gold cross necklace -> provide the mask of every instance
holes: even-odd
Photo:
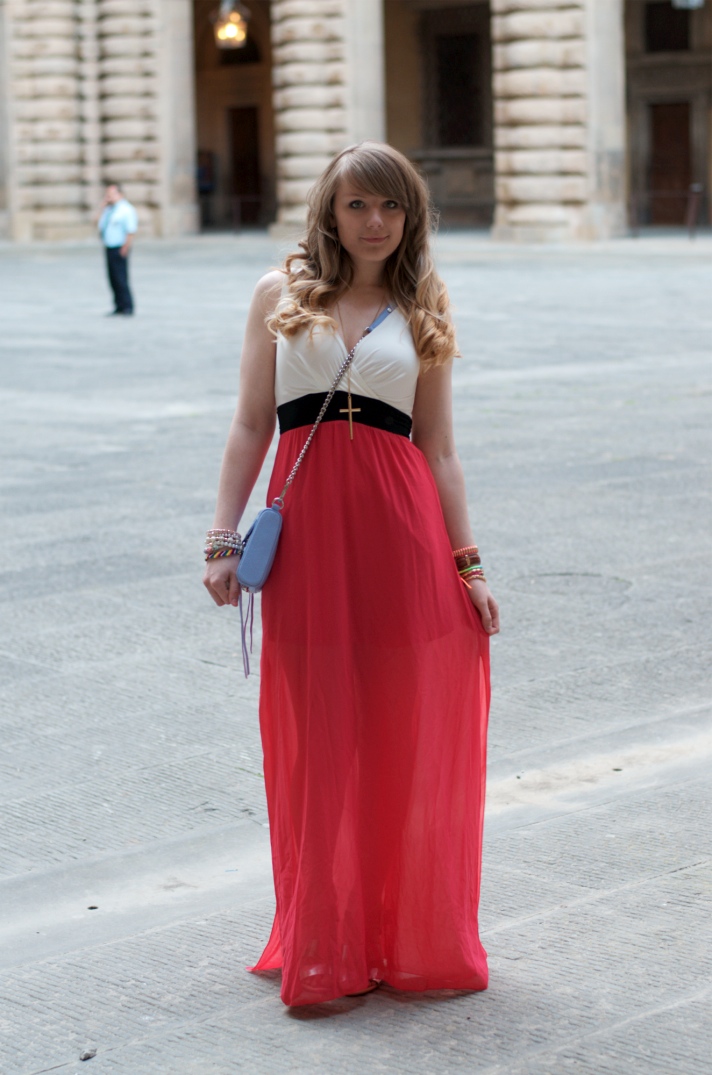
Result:
[[[357,413],[361,413],[361,408],[355,408],[352,406],[351,385],[351,366],[349,365],[347,377],[348,404],[346,408],[340,408],[339,413],[348,414],[350,440],[353,441],[353,415]],[[346,347],[345,332],[343,322],[338,301],[336,301],[336,308],[341,328],[344,345]],[[376,320],[384,304],[383,301],[381,301],[367,328]],[[362,336],[357,343],[364,337]],[[365,336],[366,330],[363,331]]]

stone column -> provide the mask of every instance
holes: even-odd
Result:
[[[97,6],[94,0],[79,0],[77,7],[79,63],[79,81],[78,85],[80,117],[81,164],[83,191],[83,207],[89,220],[96,213],[102,193],[101,158],[101,134],[99,104],[99,51],[97,29]]]
[[[175,235],[197,230],[197,201],[194,190],[195,155],[191,0],[0,0],[0,61],[0,113],[0,232],[18,240],[79,238],[95,234],[94,218],[104,181],[113,179],[123,184],[127,197],[137,206],[142,234]]]
[[[10,116],[9,234],[15,240],[70,238],[83,229],[85,217],[83,202],[80,104],[78,95],[79,65],[75,0],[10,0],[5,6],[5,28],[9,44]]]
[[[586,33],[588,122],[587,127],[588,196],[583,225],[583,238],[605,238],[628,233],[627,196],[627,135],[624,0],[589,0],[586,4]]]
[[[386,136],[385,107],[385,53],[383,0],[352,0],[346,6],[346,50],[348,81],[348,130],[350,143],[366,140],[384,141]]]
[[[161,216],[158,230],[161,235],[171,237],[199,231],[199,218],[196,185],[196,124],[192,0],[160,0],[160,34],[161,48],[159,60],[160,96],[161,194]]]
[[[305,221],[307,191],[338,150],[365,137],[382,138],[385,126],[384,117],[382,14],[382,0],[273,0],[271,7],[273,56],[273,76],[276,140],[278,217],[275,233],[296,231]]]
[[[100,90],[99,106],[102,132],[102,164],[103,180],[114,180],[121,183],[128,199],[137,207],[141,229],[144,234],[160,234],[161,185],[160,176],[158,41],[159,26],[156,0],[96,0],[98,11]]]
[[[9,109],[10,91],[10,69],[9,18],[6,6],[0,3],[0,241],[10,238],[10,207],[12,198],[10,184],[11,164],[10,113]]]
[[[625,131],[623,0],[493,0],[495,165],[497,206],[493,234],[496,239],[527,241],[606,238],[623,232],[625,224],[624,185]]]

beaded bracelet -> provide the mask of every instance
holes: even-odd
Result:
[[[240,550],[229,548],[225,548],[212,551],[205,549],[205,561],[212,560],[219,558],[240,555]]]
[[[207,531],[204,552],[205,560],[219,558],[223,556],[238,555],[242,553],[244,544],[239,533],[226,529],[212,529]]]
[[[477,556],[479,553],[478,547],[474,544],[473,546],[465,547],[451,551],[454,558],[471,555]]]
[[[479,566],[481,563],[477,546],[471,546],[460,549],[454,550],[453,555],[457,567],[459,571],[474,566]]]
[[[206,532],[206,540],[240,540],[240,534],[234,531],[226,529],[211,529]]]
[[[241,540],[240,534],[234,531],[225,529],[223,530],[208,530],[206,534],[206,541],[209,542],[213,541],[232,542],[240,542]]]
[[[460,574],[460,579],[467,588],[471,590],[473,588],[468,581],[468,579],[485,582],[487,581],[482,569],[472,569],[464,574]]]
[[[472,588],[468,580],[478,580],[487,582],[483,571],[478,547],[474,545],[453,550],[452,554],[461,580],[466,587],[471,590]]]
[[[230,549],[238,552],[242,552],[244,544],[241,539],[211,539],[206,541],[204,548],[205,553],[223,549]]]

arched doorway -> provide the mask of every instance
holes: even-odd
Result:
[[[250,225],[264,227],[275,218],[275,163],[271,76],[270,0],[250,0],[247,46],[240,49],[219,49],[215,43],[212,18],[219,8],[219,0],[193,0],[197,144],[197,168],[201,226],[203,230],[243,228]]]

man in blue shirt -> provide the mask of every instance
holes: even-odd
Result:
[[[110,316],[118,315],[131,316],[134,310],[133,300],[128,281],[128,258],[132,243],[138,225],[137,212],[124,196],[119,184],[111,182],[107,185],[98,222],[98,229],[105,248],[109,281],[114,297],[115,307]]]

